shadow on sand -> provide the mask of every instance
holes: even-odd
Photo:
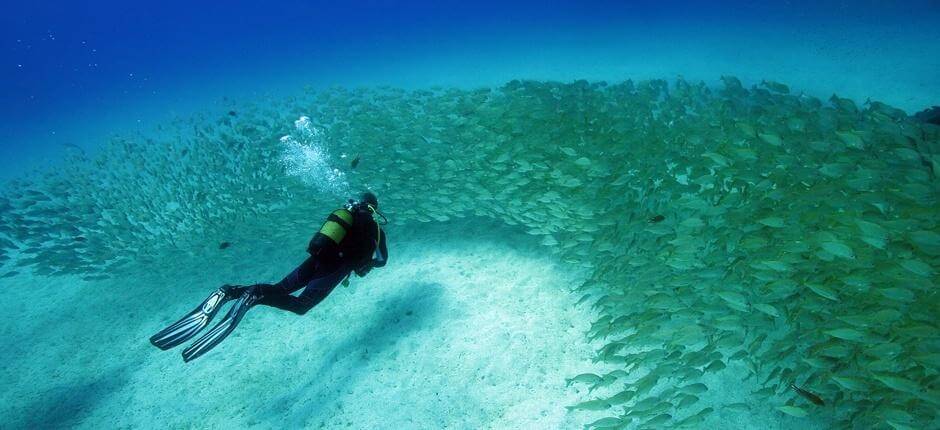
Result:
[[[73,385],[65,385],[54,388],[31,400],[29,404],[24,406],[12,422],[3,423],[2,428],[45,429],[53,429],[74,428],[80,426],[84,418],[97,408],[98,404],[106,401],[109,395],[119,391],[128,381],[128,372],[126,366],[111,371],[99,374],[93,379]]]
[[[353,386],[360,377],[365,376],[361,369],[373,357],[407,336],[409,332],[420,328],[422,324],[440,313],[439,304],[444,286],[434,283],[414,285],[398,295],[379,303],[382,308],[368,320],[366,325],[356,332],[351,331],[344,341],[336,345],[323,345],[331,351],[325,355],[319,367],[308,372],[301,368],[297,370],[297,378],[308,378],[309,382],[303,386],[280,396],[272,402],[272,409],[259,418],[269,418],[273,415],[288,414],[282,424],[286,427],[299,427],[307,425],[309,421],[318,417],[337,401],[344,387]],[[298,403],[298,399],[313,399],[304,406],[291,408]]]

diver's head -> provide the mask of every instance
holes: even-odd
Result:
[[[373,193],[368,191],[363,193],[360,197],[360,202],[368,205],[377,210],[378,208],[377,196]]]
[[[379,225],[384,225],[388,223],[387,217],[378,210],[378,203],[376,195],[372,192],[366,191],[360,195],[358,202],[350,199],[348,205],[347,203],[346,208],[352,211],[367,211],[373,215],[378,217],[376,220]]]

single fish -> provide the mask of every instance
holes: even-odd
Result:
[[[658,223],[664,220],[666,218],[662,215],[656,215],[648,219],[649,224],[650,223]]]
[[[760,83],[768,89],[775,92],[783,94],[788,94],[790,90],[786,85],[773,81],[764,80]]]
[[[77,145],[73,143],[67,143],[69,142],[61,144],[67,148],[69,148],[73,149],[77,151],[82,155],[84,156],[85,154],[85,150]]]
[[[360,156],[358,155],[351,161],[350,165],[351,169],[355,169],[358,165],[360,160]]]
[[[231,243],[226,241],[219,243],[219,249],[225,249],[231,246]]]
[[[800,395],[808,400],[813,403],[819,406],[824,406],[825,402],[818,396],[795,385],[791,383],[789,386]]]
[[[597,411],[609,409],[612,405],[606,401],[602,399],[594,399],[596,400],[585,401],[575,405],[571,406],[566,406],[566,409],[571,410],[580,410]]]
[[[587,384],[593,384],[601,381],[603,378],[595,374],[589,373],[583,373],[585,374],[580,374],[572,378],[566,380],[566,386],[570,386],[571,384],[575,382]]]
[[[237,112],[233,110],[229,110],[231,111],[228,111],[228,115],[231,116],[237,116]]]

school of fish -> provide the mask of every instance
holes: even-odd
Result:
[[[137,135],[117,136],[100,151],[68,155],[61,168],[40,170],[12,181],[0,194],[0,277],[28,271],[44,276],[79,275],[91,281],[141,270],[170,270],[179,258],[200,249],[229,247],[234,232],[261,234],[271,243],[303,244],[343,195],[314,187],[283,165],[285,143],[303,146],[315,133],[320,167],[327,163],[344,190],[373,189],[394,227],[480,216],[525,230],[561,261],[589,274],[586,283],[573,287],[574,301],[597,313],[587,336],[598,345],[596,367],[567,381],[582,391],[583,401],[568,408],[593,417],[585,428],[696,428],[718,410],[743,411],[760,408],[798,419],[823,418],[837,428],[940,428],[940,298],[937,287],[940,258],[940,127],[913,121],[904,112],[878,102],[857,103],[835,96],[827,100],[790,92],[786,85],[768,81],[747,89],[737,78],[723,77],[719,87],[684,81],[572,82],[511,81],[497,88],[403,90],[389,87],[313,90],[286,99],[231,102],[226,115],[197,114]],[[708,393],[720,378],[733,378],[752,389],[740,403],[716,404]]]

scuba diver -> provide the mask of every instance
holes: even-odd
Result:
[[[372,192],[362,193],[359,201],[350,200],[343,207],[332,212],[319,230],[310,241],[307,250],[310,256],[287,276],[276,284],[257,284],[249,286],[224,285],[213,293],[189,314],[150,338],[152,344],[165,351],[187,341],[208,325],[223,304],[232,300],[236,300],[223,320],[182,352],[184,361],[188,362],[204,354],[220,343],[234,330],[250,307],[261,304],[293,312],[301,316],[318,304],[341,282],[346,285],[351,272],[362,278],[373,268],[385,266],[387,259],[386,232],[380,227],[388,221],[378,209],[377,198]],[[297,296],[290,294],[302,288],[303,292]],[[379,217],[382,222],[377,222],[375,216]]]

